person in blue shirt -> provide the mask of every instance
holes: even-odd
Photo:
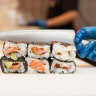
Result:
[[[77,55],[78,53],[80,57],[83,58],[87,58],[95,62],[96,62],[96,40],[95,42],[96,36],[96,26],[92,27],[94,26],[90,27],[85,27],[81,29],[76,33],[75,38],[74,40],[77,51]],[[93,39],[95,40],[91,40],[86,46],[83,45],[82,40],[85,39]]]

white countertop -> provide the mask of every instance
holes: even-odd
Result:
[[[15,74],[6,75],[2,74],[0,77],[0,96],[96,96],[96,67],[84,67],[78,68],[77,66],[77,70],[75,74],[43,74],[25,74],[21,75]]]

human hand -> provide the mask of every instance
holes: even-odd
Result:
[[[89,42],[86,46],[83,45],[82,40],[85,39],[96,39],[96,27],[85,27],[81,29],[77,32],[77,33],[75,37],[75,40],[74,40],[77,51],[77,52],[80,56],[82,58],[89,58],[89,59],[94,61],[95,63],[96,61],[96,41],[93,40]]]

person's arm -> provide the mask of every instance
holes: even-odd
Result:
[[[48,27],[61,26],[62,24],[66,24],[70,22],[75,20],[78,16],[78,12],[75,10],[71,10],[58,16],[47,20],[46,23],[46,24]]]
[[[53,18],[47,20],[41,19],[38,20],[34,22],[29,22],[28,25],[31,26],[33,25],[38,26],[48,27],[52,27],[61,26],[63,24],[67,24],[75,20],[78,16],[78,12],[75,10],[71,10],[67,12]]]
[[[32,25],[46,27],[53,27],[60,26],[65,24],[65,25],[75,20],[78,16],[78,10],[77,12],[78,6],[78,0],[60,0],[59,8],[61,8],[61,12],[63,13],[58,16],[56,16],[52,18],[46,20],[42,19],[37,20],[34,22],[29,22],[29,24],[27,25]]]

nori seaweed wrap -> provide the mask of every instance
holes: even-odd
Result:
[[[25,73],[27,70],[27,64],[25,60],[23,59],[25,58],[19,58],[17,61],[9,59],[5,57],[2,58],[0,64],[1,62],[1,66],[2,72],[7,73]]]

